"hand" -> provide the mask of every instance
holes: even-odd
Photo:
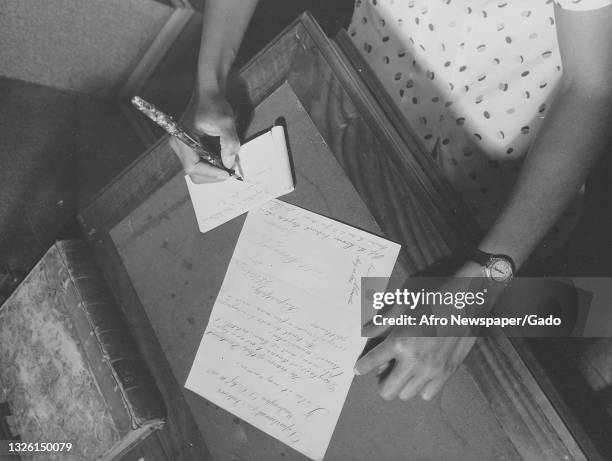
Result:
[[[420,393],[421,397],[425,400],[431,400],[442,388],[446,382],[463,361],[471,349],[476,339],[475,337],[408,337],[397,334],[399,330],[394,329],[385,340],[357,361],[355,369],[356,374],[366,374],[376,369],[380,378],[379,385],[379,393],[384,400],[391,400],[397,397],[405,401],[410,399]]]
[[[425,400],[430,400],[439,392],[463,361],[475,343],[476,337],[468,336],[469,330],[465,328],[465,334],[454,337],[428,337],[423,335],[434,335],[435,328],[426,330],[426,327],[392,327],[376,326],[370,323],[364,327],[363,335],[370,337],[388,335],[383,341],[358,360],[355,367],[355,373],[361,375],[376,370],[379,378],[379,393],[384,400],[391,400],[398,396],[401,400],[408,400],[419,394]],[[476,263],[468,262],[462,266],[446,284],[440,288],[440,292],[451,291],[464,291],[470,288],[472,281],[477,281],[484,276],[482,267]],[[396,305],[385,314],[391,317],[402,313],[402,308]],[[492,305],[495,299],[488,299],[488,306]],[[415,337],[417,333],[421,333],[420,337]]]
[[[183,124],[189,132],[199,135],[219,136],[220,140],[222,162],[228,168],[233,168],[240,145],[236,131],[234,112],[227,101],[220,91],[210,90],[193,97],[183,117]],[[177,155],[186,174],[188,174],[192,181],[197,184],[222,181],[229,177],[228,173],[213,167],[201,161],[197,153],[183,143],[172,137],[168,142]]]

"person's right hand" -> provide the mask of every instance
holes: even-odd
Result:
[[[201,94],[194,94],[184,115],[182,122],[186,129],[191,133],[199,136],[203,135],[218,136],[220,140],[222,162],[228,168],[233,168],[236,161],[236,156],[240,147],[240,143],[236,132],[234,111],[220,91],[209,91]],[[195,184],[223,181],[230,176],[227,172],[211,166],[201,161],[197,153],[186,145],[172,136],[169,143],[181,162],[185,172]]]

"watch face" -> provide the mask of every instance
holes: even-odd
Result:
[[[503,259],[493,259],[487,266],[487,271],[489,276],[493,281],[500,282],[505,282],[510,280],[513,276],[511,263]]]

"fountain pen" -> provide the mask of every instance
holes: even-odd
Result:
[[[236,173],[234,169],[228,168],[224,166],[220,156],[214,154],[207,149],[194,137],[188,133],[170,116],[164,113],[152,104],[146,101],[138,96],[134,96],[131,101],[134,106],[145,115],[162,128],[170,135],[178,139],[196,152],[204,163],[228,173],[230,177],[232,177],[243,182],[243,178]]]

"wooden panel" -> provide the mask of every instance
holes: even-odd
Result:
[[[488,398],[500,421],[524,460],[550,461],[561,460],[596,460],[600,457],[594,451],[588,459],[567,428],[510,342],[501,331],[496,331],[491,336],[479,339],[478,346],[470,356],[467,365],[483,393]]]
[[[564,401],[545,371],[542,369],[538,359],[534,355],[533,350],[524,338],[508,338],[512,348],[504,347],[508,354],[517,354],[521,357],[521,362],[529,369],[538,387],[546,396],[546,402],[541,407],[549,404],[554,411],[546,410],[547,417],[556,428],[559,428],[559,420],[563,422],[562,427],[555,430],[560,434],[565,434],[569,431],[571,435],[589,461],[599,461],[605,459],[602,455],[573,414],[568,406],[568,402]]]

